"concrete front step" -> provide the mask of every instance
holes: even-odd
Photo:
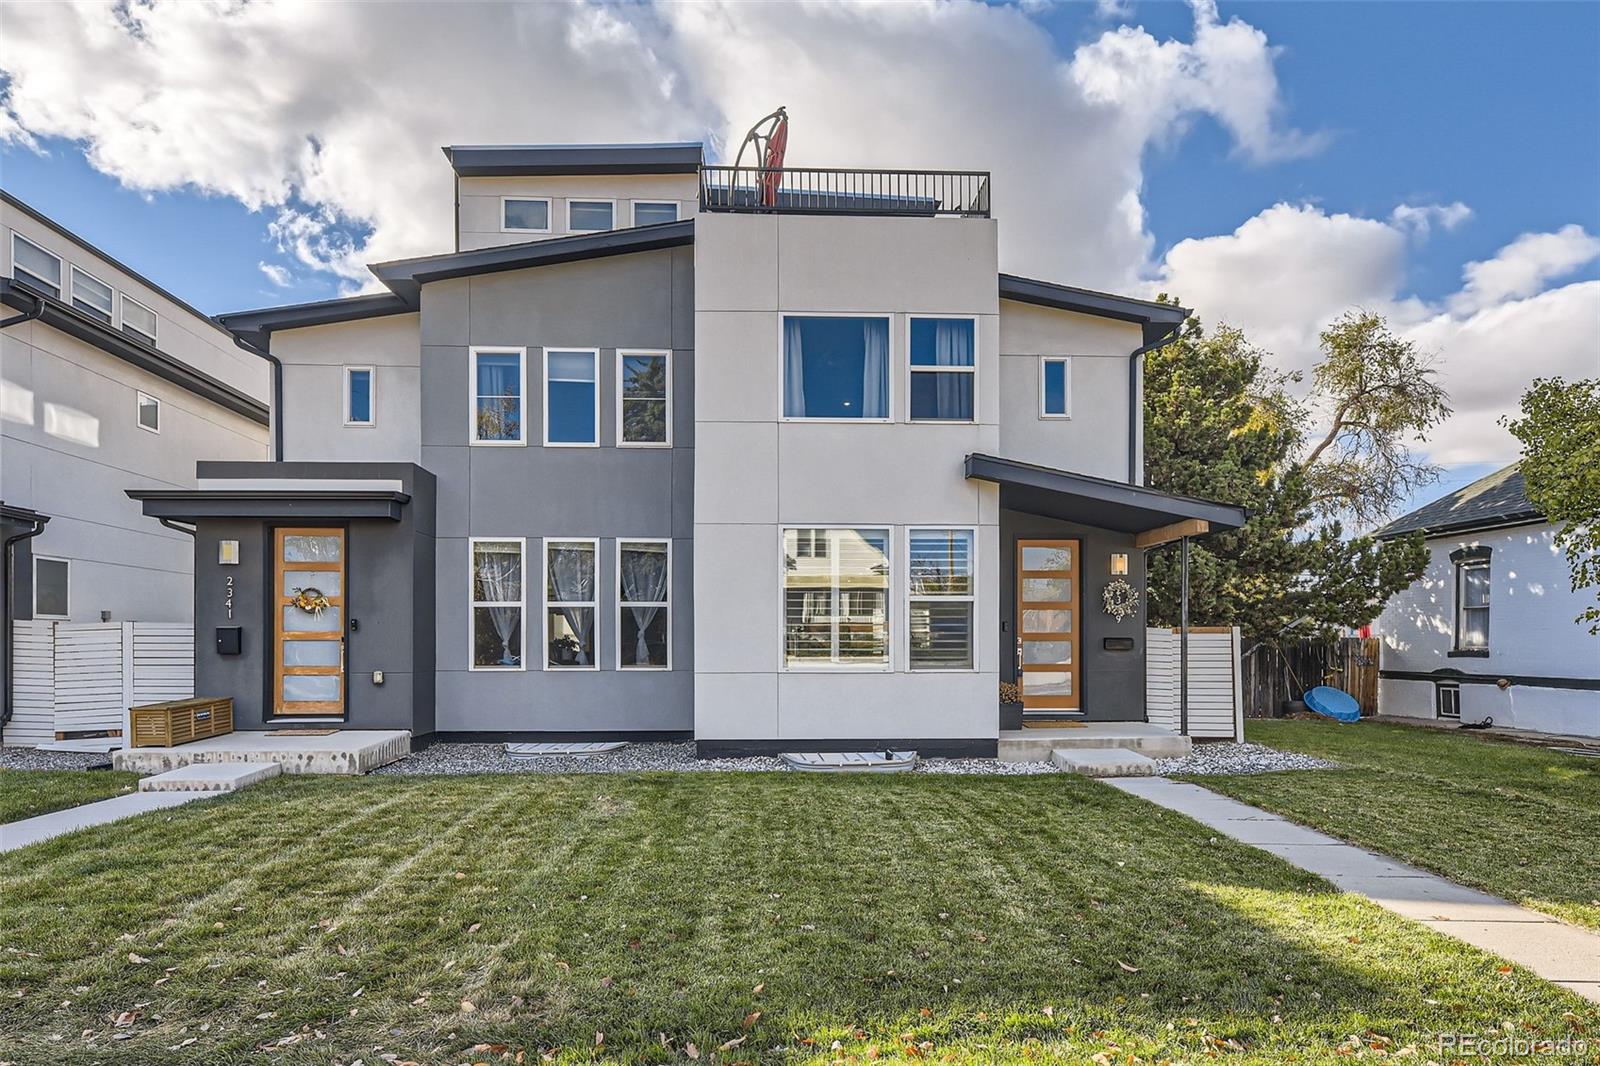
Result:
[[[194,764],[249,763],[277,763],[286,774],[361,774],[409,755],[411,748],[411,733],[404,730],[342,730],[319,736],[274,734],[268,731],[240,731],[172,747],[127,748],[112,755],[113,768],[145,774],[156,774]]]
[[[140,792],[232,792],[282,774],[282,766],[274,762],[220,762],[216,763],[195,763],[141,779],[139,786]]]
[[[1118,777],[1151,776],[1155,773],[1155,761],[1145,755],[1123,748],[1084,748],[1080,749],[1059,749],[1051,752],[1051,762],[1064,770],[1090,777]]]
[[[1191,738],[1144,722],[1089,722],[1075,728],[1060,728],[1001,730],[997,746],[997,759],[1007,762],[1050,762],[1053,751],[1119,748],[1137,752],[1151,758],[1181,757],[1189,754],[1192,749]]]

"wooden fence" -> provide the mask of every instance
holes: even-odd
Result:
[[[7,746],[30,746],[68,736],[123,734],[129,706],[193,696],[194,629],[187,623],[124,622],[120,623],[71,623],[33,620],[14,622],[14,690],[13,719],[5,726],[4,741]]]
[[[1379,653],[1379,639],[1347,637],[1330,643],[1304,642],[1279,647],[1263,644],[1255,647],[1243,656],[1241,664],[1244,712],[1246,717],[1261,718],[1277,716],[1284,701],[1301,699],[1309,688],[1325,685],[1341,689],[1358,700],[1363,715],[1376,714]]]

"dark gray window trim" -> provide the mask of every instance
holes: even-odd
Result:
[[[227,313],[217,318],[235,336],[259,347],[266,348],[271,333],[281,330],[338,323],[412,312],[416,310],[390,292]]]
[[[412,499],[407,492],[380,490],[362,491],[202,490],[126,490],[127,497],[141,503],[145,516],[189,521],[205,518],[232,518],[286,520],[343,520],[365,518],[400,520],[402,507]]]
[[[1492,556],[1493,550],[1491,546],[1477,545],[1458,549],[1450,553],[1449,557],[1452,563],[1458,564],[1467,560],[1489,560]]]

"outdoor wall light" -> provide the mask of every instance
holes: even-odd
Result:
[[[1110,557],[1110,573],[1114,576],[1126,576],[1128,572],[1128,553],[1112,553]]]
[[[239,565],[239,540],[234,540],[219,540],[218,561],[219,565]]]

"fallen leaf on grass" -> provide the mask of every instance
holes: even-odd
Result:
[[[129,962],[135,964],[145,964],[150,961],[148,958],[133,952],[130,952],[127,957]]]
[[[741,1045],[748,1039],[744,1035],[730,1040],[718,1046],[718,1051],[728,1051]]]
[[[598,1048],[602,1046],[606,1037],[602,1031],[596,1031],[594,1041],[594,1047]]]
[[[123,1028],[131,1026],[137,1021],[140,1016],[140,1012],[135,1010],[119,1012],[114,1021],[114,1027]]]
[[[608,989],[612,987],[614,983],[614,978],[608,976],[601,979],[600,984],[602,988]]]
[[[468,927],[467,932],[470,934],[478,932],[482,926],[482,922],[475,922]]]
[[[1131,973],[1137,973],[1142,971],[1140,967],[1133,966],[1121,960],[1117,960],[1119,967],[1126,972]]]
[[[746,1015],[741,1024],[742,1029],[747,1030],[751,1029],[762,1016],[761,1010],[755,1010]]]
[[[694,1043],[690,1042],[685,1045],[684,1051],[686,1056],[692,1060],[697,1060],[701,1057],[699,1050]]]
[[[1042,1012],[1046,1018],[1053,1017],[1054,1011],[1053,1006],[1047,1005],[1042,1008]]]
[[[459,1005],[460,1009],[463,1013],[473,1013],[477,1009],[474,1003],[469,1000],[462,1000]]]
[[[759,995],[763,993],[765,987],[763,983],[758,983],[752,990],[752,994]]]

